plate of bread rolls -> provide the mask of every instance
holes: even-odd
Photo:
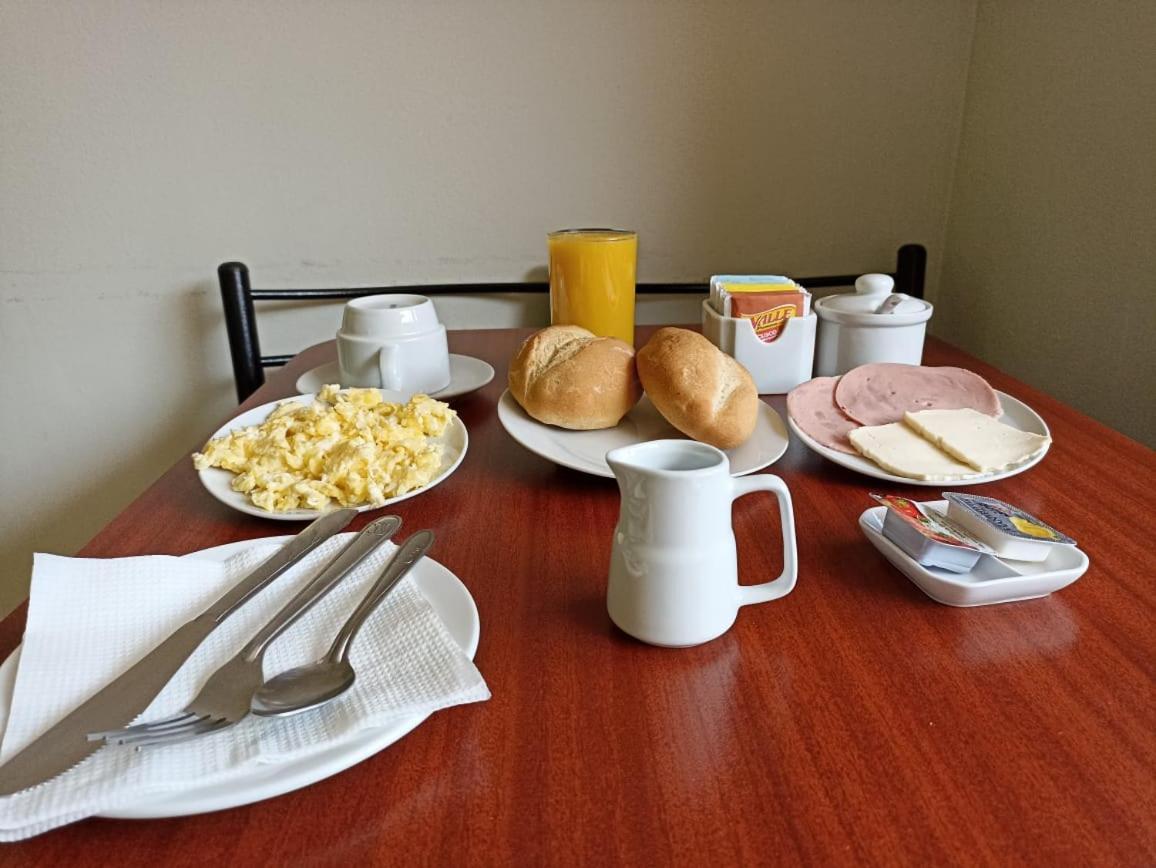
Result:
[[[779,413],[759,399],[754,382],[744,367],[697,332],[676,328],[660,328],[638,352],[621,340],[598,337],[579,326],[551,326],[527,338],[510,364],[509,387],[498,403],[498,418],[509,434],[526,449],[559,465],[603,477],[613,477],[604,455],[613,448],[656,439],[687,437],[717,446],[729,455],[732,475],[743,475],[769,466],[786,451],[789,434]]]

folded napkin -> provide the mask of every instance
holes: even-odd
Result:
[[[52,782],[0,799],[0,840],[19,840],[77,820],[190,787],[241,781],[258,763],[280,763],[320,753],[357,732],[458,704],[486,700],[490,694],[480,673],[450,635],[411,577],[405,578],[363,627],[350,653],[358,679],[348,693],[318,710],[282,719],[249,718],[218,733],[182,743],[137,751],[128,747],[107,746]],[[279,548],[262,542],[225,561],[155,556],[104,560],[37,555],[34,562],[27,623],[0,758],[6,760],[122,672]],[[210,673],[231,656],[353,536],[345,533],[329,540],[256,596],[211,634],[139,719],[152,720],[179,712],[196,694]],[[386,543],[267,650],[264,667],[267,676],[319,658],[376,577],[395,546]]]

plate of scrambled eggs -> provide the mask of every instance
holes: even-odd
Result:
[[[262,405],[236,417],[216,432],[192,461],[209,493],[225,504],[254,516],[284,520],[311,520],[330,508],[353,507],[363,511],[393,504],[433,487],[451,474],[463,460],[469,443],[465,427],[451,407],[426,395],[416,395],[406,403],[388,403],[378,389],[346,389],[329,384],[319,392]]]

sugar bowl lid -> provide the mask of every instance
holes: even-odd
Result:
[[[841,293],[821,298],[815,302],[815,311],[821,318],[839,323],[880,327],[910,325],[927,321],[932,316],[933,306],[928,302],[900,293],[894,293],[894,279],[888,274],[864,274],[856,280],[854,293]]]

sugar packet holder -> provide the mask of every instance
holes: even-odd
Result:
[[[712,277],[709,297],[702,302],[702,327],[704,336],[723,351],[732,356],[749,371],[760,394],[781,394],[812,378],[817,318],[810,308],[810,294],[787,278],[725,275]],[[759,338],[752,318],[728,316],[722,311],[730,309],[724,288],[728,284],[780,284],[802,292],[802,313],[786,317],[777,329],[774,339],[767,342]]]

